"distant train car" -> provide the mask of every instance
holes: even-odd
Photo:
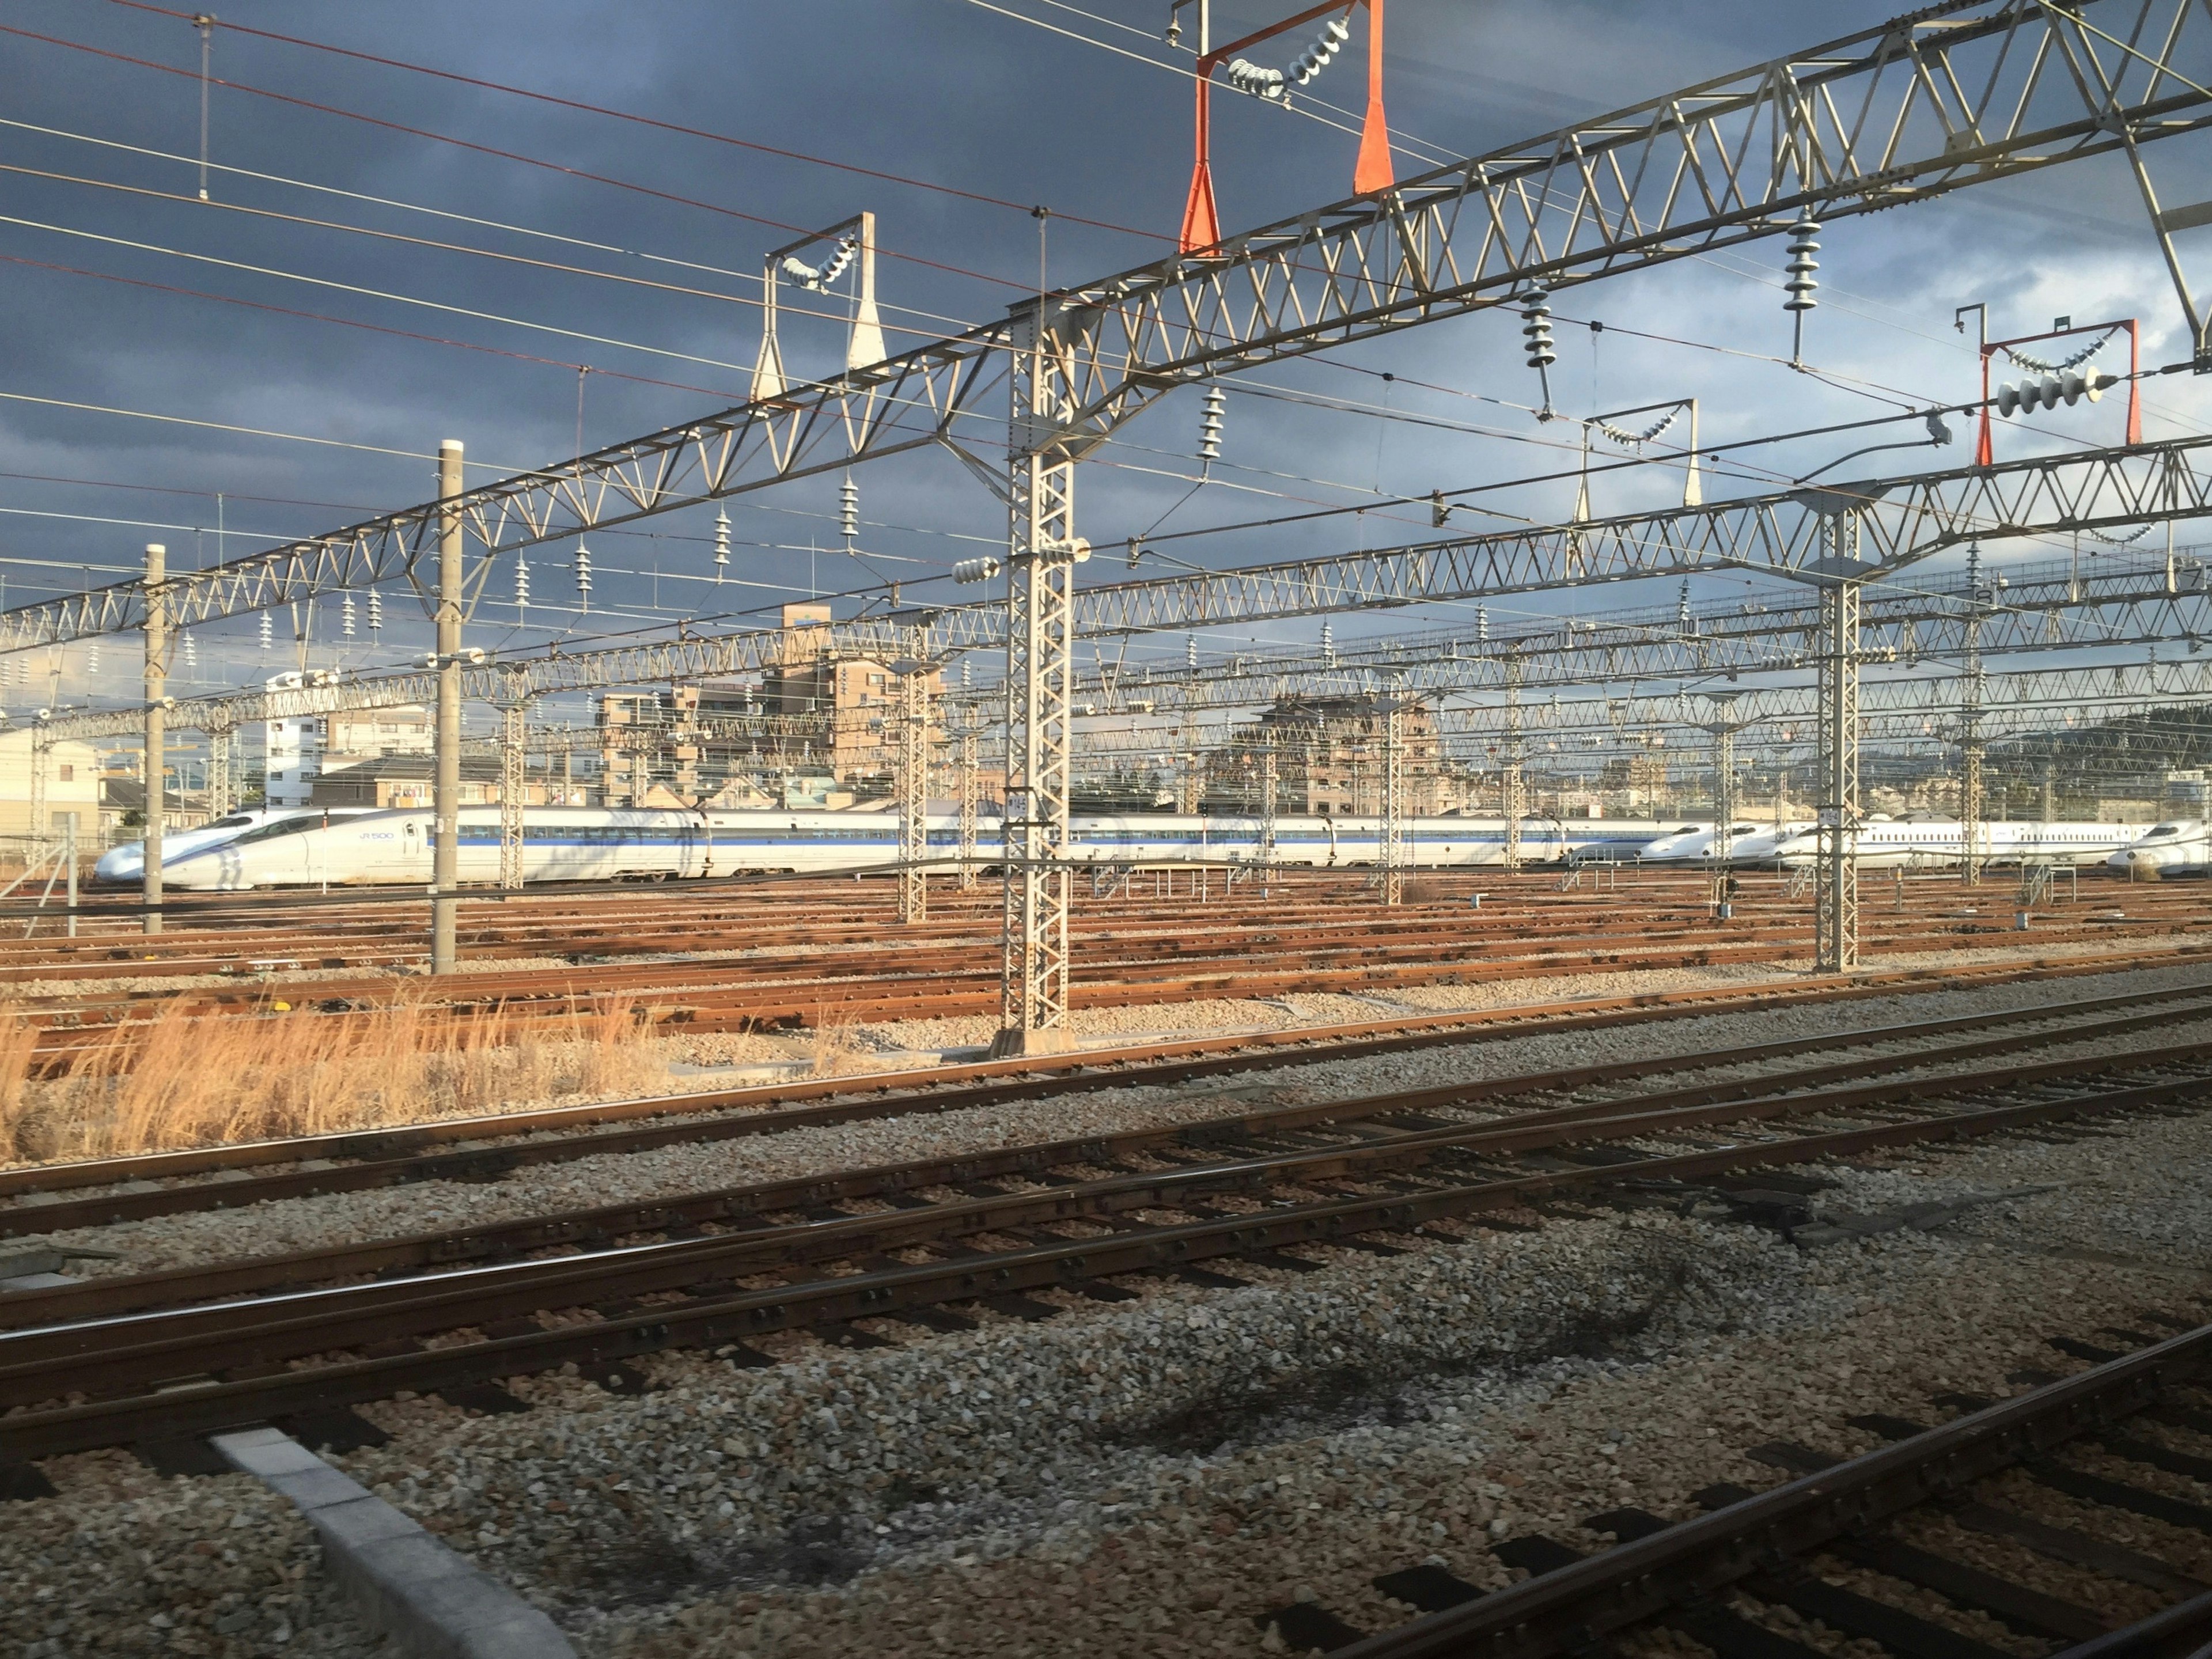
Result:
[[[2133,844],[2139,832],[2133,826],[2094,823],[1996,822],[1982,825],[1983,857],[1987,864],[2069,864],[2086,866],[2107,862],[2113,854]],[[1956,868],[1963,856],[1963,829],[1959,823],[1875,820],[1870,820],[1850,836],[1850,854],[1859,868]],[[1818,855],[1818,830],[1808,828],[1784,840],[1776,849],[1777,861],[1790,867],[1810,864]]]
[[[234,840],[242,834],[268,823],[289,820],[358,816],[374,808],[246,808],[225,815],[198,828],[164,833],[162,862],[165,873],[173,864],[191,854]],[[95,883],[137,883],[143,878],[143,840],[120,844],[110,849],[95,864],[93,878]]]
[[[526,882],[688,878],[751,872],[830,872],[890,867],[899,857],[899,823],[896,812],[690,811],[656,809],[539,808],[526,812],[522,842]],[[427,884],[431,876],[432,815],[424,809],[329,812],[316,809],[268,817],[219,841],[164,858],[165,880],[180,890],[238,890],[274,886]],[[1254,863],[1262,859],[1264,827],[1259,818],[1132,814],[1072,819],[1068,857],[1074,864]],[[1274,859],[1279,866],[1322,868],[1376,865],[1382,860],[1383,826],[1380,818],[1279,818],[1274,828]],[[1407,868],[1496,866],[1505,858],[1505,823],[1493,817],[1407,818],[1400,830]],[[1644,844],[1666,826],[1627,821],[1524,820],[1520,855],[1529,862],[1564,860],[1595,848],[1616,856]],[[459,819],[459,875],[463,883],[495,882],[499,874],[500,812],[495,806],[463,808]],[[931,858],[957,856],[958,819],[939,814],[926,826]],[[978,821],[976,856],[997,857],[1000,834],[995,817]]]
[[[2110,855],[2107,866],[2136,879],[2158,879],[2171,877],[2201,877],[2212,872],[2212,826],[2204,820],[2187,819],[2155,824],[2131,844]]]
[[[1753,868],[1774,864],[1779,844],[1809,830],[1813,826],[1802,823],[1777,825],[1738,822],[1731,827],[1727,862],[1731,868]],[[1718,836],[1716,829],[1705,825],[1662,837],[1644,848],[1638,861],[1643,864],[1662,866],[1711,866],[1714,861]]]
[[[891,862],[897,854],[897,817],[880,813],[733,812],[556,807],[531,810],[525,817],[524,879],[533,882],[686,878],[753,871],[836,871]],[[179,888],[234,890],[273,886],[426,884],[431,880],[433,819],[428,810],[402,808],[324,820],[319,812],[266,823],[164,865],[166,879]],[[501,814],[494,806],[463,808],[459,815],[459,877],[463,883],[494,883],[500,874]]]

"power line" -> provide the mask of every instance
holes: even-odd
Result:
[[[580,370],[622,380],[725,398],[739,395],[729,392],[634,374],[595,365],[551,359],[520,352],[228,295],[12,255],[0,254],[1,262],[201,300],[485,354],[538,365],[556,367],[573,373]]]
[[[720,360],[631,342],[381,289],[119,237],[2,214],[0,222],[70,237],[309,285],[550,335],[744,374],[745,366]]]
[[[807,234],[811,228],[794,225],[712,203],[469,140],[246,83],[216,77],[213,83],[263,99],[336,117],[442,144],[790,233]],[[192,72],[115,51],[1,23],[0,33],[129,64],[165,75],[198,80]],[[879,248],[882,256],[1029,293],[1032,285],[994,276],[889,248]]]
[[[525,225],[333,186],[258,170],[209,163],[210,172],[375,206],[392,209],[597,252],[609,253],[757,285],[763,281],[761,272],[740,270],[561,234]],[[33,123],[0,118],[0,126],[180,165],[195,165],[192,157]],[[210,206],[389,238],[391,234],[339,222],[319,221],[169,192],[142,191],[196,207]],[[970,320],[884,301],[878,308],[964,330],[975,326]],[[106,189],[143,190],[106,181],[13,167],[24,173]],[[758,305],[759,301],[744,296],[670,285],[672,291]],[[549,264],[548,268],[605,276],[616,281],[635,281],[589,268]],[[781,307],[805,315],[845,320],[830,313],[808,310],[787,301]],[[422,245],[485,253],[462,245],[427,240]],[[510,258],[490,252],[486,257]]]
[[[407,71],[520,98],[871,178],[910,188],[944,194],[1029,215],[1032,205],[735,137],[442,69],[210,18],[209,23],[230,32]],[[1162,234],[1056,211],[1055,216],[1094,228],[1160,240],[1171,240]],[[149,3],[147,0],[112,0],[112,3],[196,24],[200,15]]]

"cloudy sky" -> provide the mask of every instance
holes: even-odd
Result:
[[[803,230],[872,209],[880,226],[879,295],[892,349],[1002,313],[1037,280],[1037,204],[1053,210],[1042,255],[1055,285],[1148,262],[1170,251],[1190,165],[1189,82],[1160,39],[1168,0],[648,0],[225,5],[212,38],[207,204],[199,201],[201,34],[183,15],[111,0],[16,0],[3,18],[0,337],[0,570],[9,605],[126,574],[150,538],[187,567],[426,499],[437,441],[461,438],[477,483],[741,400],[759,344],[762,256]],[[1819,379],[1790,369],[1778,240],[1563,295],[1554,400],[1570,416],[1696,395],[1707,443],[1971,398],[1976,360],[1954,307],[1986,301],[1995,334],[2031,332],[2057,316],[2143,318],[2147,362],[2183,353],[2179,310],[2125,173],[2099,162],[1833,226],[1805,352]],[[1401,498],[1488,483],[1498,514],[1545,523],[1571,510],[1578,429],[1537,422],[1515,316],[1466,318],[1258,374],[1229,402],[1223,462],[1193,495],[1197,394],[1165,398],[1082,471],[1082,526],[1103,547],[1156,526],[1176,557],[1214,566],[1424,538],[1428,518]],[[842,550],[833,478],[732,502],[733,563],[714,581],[710,514],[677,514],[592,538],[592,604],[580,611],[568,544],[530,553],[531,605],[517,608],[511,571],[495,570],[470,636],[499,648],[595,640],[682,618],[763,619],[785,600],[905,582],[910,598],[946,594],[949,565],[1003,538],[996,502],[948,456],[932,453],[862,469],[860,556]],[[1401,170],[1501,146],[1881,21],[1878,4],[1394,0],[1384,64]],[[1219,97],[1214,154],[1224,229],[1260,222],[1349,194],[1355,112],[1364,93],[1364,28],[1299,114]],[[368,667],[419,649],[419,607],[391,592],[380,635],[332,601],[275,619],[265,652],[252,621],[204,631],[181,690],[208,688],[291,666],[303,631],[311,661]],[[1832,436],[1755,452],[1709,496],[1803,473],[1853,445]],[[132,651],[114,641],[97,670],[81,647],[64,660],[64,698],[128,697]],[[842,359],[841,320],[795,315],[781,337],[793,374],[822,374]],[[2175,376],[2150,389],[2149,435],[2195,429],[2204,404],[2192,380]],[[1599,514],[1663,501],[1681,476],[1656,468],[1595,484]],[[2200,140],[2154,154],[2167,201],[2211,195]],[[2112,402],[2007,441],[2117,441]],[[10,714],[46,701],[44,657],[0,678]],[[1279,15],[1265,0],[1216,0],[1218,36]],[[1254,526],[1319,505],[1367,510],[1298,526]],[[1304,623],[1201,643],[1306,637]],[[1138,648],[1181,658],[1181,637]]]

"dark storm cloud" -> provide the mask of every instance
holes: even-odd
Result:
[[[554,172],[222,88],[213,100],[216,161],[725,269],[738,276],[684,271],[217,174],[218,198],[687,283],[750,300],[763,252],[790,237],[759,220],[813,227],[872,207],[886,249],[981,276],[886,257],[878,274],[887,325],[935,328],[890,307],[983,320],[1035,281],[1038,242],[1026,204],[1050,204],[1050,275],[1066,282],[1154,258],[1167,245],[1072,222],[1172,229],[1189,167],[1188,83],[955,0],[814,0],[814,3],[386,3],[363,9],[239,0],[223,21],[289,32],[945,185],[1014,204],[994,206],[218,30],[217,76],[558,164]],[[12,225],[0,226],[0,253],[494,347],[551,364],[469,351],[17,264],[0,265],[0,391],[127,407],[420,453],[459,435],[476,461],[536,466],[574,453],[579,362],[701,390],[588,377],[582,431],[589,445],[660,427],[743,395],[758,339],[757,309],[13,175],[0,175],[7,215],[422,299],[709,359],[690,362]],[[1885,7],[1714,1],[1663,8],[1593,0],[1535,7],[1401,0],[1389,10],[1392,120],[1444,153],[1474,153],[1878,21]],[[1924,343],[1960,301],[1988,297],[2022,313],[2118,304],[2172,318],[2135,208],[2108,171],[2077,170],[1978,201],[1861,222],[1832,237],[1826,272],[1840,301],[1817,316],[1823,358],[1927,398],[1964,395],[1966,368]],[[173,496],[0,479],[0,506],[212,526],[270,531],[304,534],[428,495],[428,463],[17,404],[0,404],[0,468],[202,492]],[[1186,507],[1167,529],[1259,517],[1346,495],[1304,480],[1413,494],[1571,465],[1571,448],[1535,447],[1233,398],[1225,480]],[[198,35],[184,22],[94,0],[21,0],[5,21],[192,73],[176,75],[0,35],[0,86],[10,118],[185,155],[198,147]],[[1575,413],[1694,392],[1706,401],[1708,437],[1869,413],[1869,404],[1770,368],[1563,327],[1560,404]],[[1788,343],[1771,278],[1780,252],[1759,246],[1720,267],[1687,264],[1576,294],[1573,314],[1771,353]],[[1318,125],[1224,98],[1215,150],[1225,222],[1255,222],[1346,194],[1353,140]],[[663,608],[716,614],[872,579],[838,553],[743,552],[741,590],[678,580],[706,571],[708,515],[683,514],[595,544],[601,568],[659,568]],[[1188,471],[1195,408],[1171,398],[1084,475],[1085,526],[1102,545],[1146,527],[1187,488],[1136,469]],[[1527,404],[1535,398],[1510,320],[1474,318],[1340,355],[1350,361]],[[1000,533],[999,509],[950,459],[930,455],[864,470],[864,516],[971,537]],[[1257,378],[1569,444],[1521,413],[1304,364]],[[191,167],[0,128],[0,161],[191,194]],[[1425,520],[1405,513],[1186,544],[1191,557],[1248,559],[1412,538]],[[155,532],[15,516],[0,522],[12,556],[126,563]],[[833,523],[761,508],[834,511],[834,480],[776,491],[731,510],[740,541],[834,544]],[[884,573],[920,580],[974,547],[890,530],[864,537]],[[822,373],[842,349],[836,325],[794,318],[785,337],[794,373]],[[540,605],[569,599],[562,548],[532,555]],[[1151,29],[1164,21],[1165,0],[1097,0],[1093,9]],[[655,597],[653,580],[603,575],[597,600],[617,609]],[[1356,106],[1363,71],[1358,50],[1317,93]],[[1275,15],[1258,0],[1223,0],[1222,33]],[[731,210],[722,213],[587,181],[596,173]],[[1565,486],[1513,499],[1514,512],[1565,512]],[[1680,486],[1661,479],[1606,486],[1619,505]],[[1023,0],[1006,3],[1097,34],[1144,43]],[[191,560],[195,538],[168,531],[173,556]]]

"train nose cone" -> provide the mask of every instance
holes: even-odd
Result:
[[[94,872],[94,880],[111,881],[137,878],[143,873],[143,852],[139,846],[135,845],[112,849],[96,862]]]
[[[2131,878],[2137,881],[2157,881],[2161,878],[2162,861],[2154,854],[2131,852],[2126,855],[2125,867]]]

